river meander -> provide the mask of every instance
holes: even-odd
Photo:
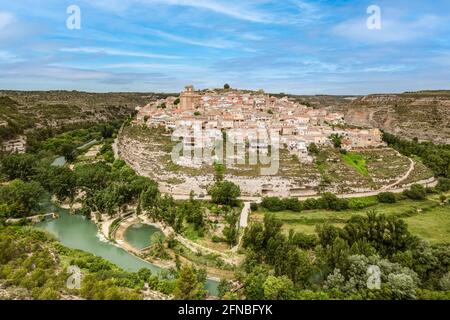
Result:
[[[43,229],[54,235],[64,246],[85,251],[101,257],[115,264],[126,271],[135,272],[142,268],[147,268],[156,274],[162,269],[143,260],[108,241],[100,234],[95,223],[79,215],[72,215],[67,210],[48,204],[47,212],[54,212],[59,215],[59,219],[47,220],[36,225],[36,227]],[[149,226],[145,226],[131,231],[131,235],[127,236],[133,239],[134,245],[141,245],[145,247],[147,243],[149,244],[151,234],[159,229]],[[217,282],[212,280],[207,280],[205,287],[213,295],[217,294]]]

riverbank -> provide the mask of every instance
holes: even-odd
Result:
[[[126,251],[140,259],[144,261],[149,262],[160,268],[165,269],[175,267],[175,263],[168,261],[164,261],[157,259],[150,259],[142,257],[142,251],[134,247],[126,241],[125,236],[126,230],[133,225],[137,224],[142,222],[138,217],[134,216],[129,217],[122,220],[119,225],[117,229],[114,233],[113,237],[110,237],[109,233],[111,225],[118,218],[116,217],[112,218],[105,214],[103,214],[100,221],[98,220],[94,220],[102,237],[103,237],[109,241],[114,245]],[[154,226],[158,227],[157,225]]]
[[[102,236],[116,246],[124,250],[142,260],[151,263],[160,268],[166,269],[176,267],[174,260],[163,260],[151,258],[145,255],[145,249],[143,250],[134,247],[127,241],[125,236],[127,229],[137,224],[143,224],[155,227],[163,233],[167,237],[174,233],[173,229],[159,222],[151,221],[148,217],[144,216],[137,217],[135,216],[131,216],[122,220],[114,233],[113,237],[109,238],[109,232],[112,222],[118,218],[111,218],[106,215],[102,215],[102,221],[96,221],[98,229]],[[241,262],[242,259],[231,259],[224,254],[218,251],[198,245],[178,235],[174,237],[184,246],[193,253],[202,252],[202,254],[219,254],[228,263],[232,262],[236,265]],[[221,269],[208,266],[204,266],[207,272],[209,281],[210,280],[219,282],[221,278],[233,279],[234,275],[234,271]],[[180,256],[180,261],[184,263],[195,263],[186,258]],[[172,258],[174,258],[174,254],[172,254]]]

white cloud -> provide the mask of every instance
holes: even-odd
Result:
[[[179,59],[179,56],[167,55],[148,53],[143,52],[129,51],[110,48],[88,47],[74,47],[70,48],[63,48],[59,50],[62,52],[78,53],[85,54],[96,54],[101,55],[122,56],[139,57],[146,58],[169,59]]]
[[[144,0],[140,1],[147,2],[156,2],[165,4],[189,7],[201,9],[210,11],[231,17],[236,19],[248,21],[253,22],[264,23],[271,22],[271,17],[267,14],[259,11],[253,8],[248,8],[243,6],[230,3],[230,1],[224,2],[209,0]]]
[[[102,80],[111,75],[106,72],[101,72],[93,70],[82,69],[74,68],[68,68],[52,66],[43,66],[21,65],[8,70],[4,70],[2,77],[15,77],[38,78],[54,79],[75,80]]]
[[[414,70],[412,69],[414,68],[403,65],[381,65],[383,66],[368,67],[361,70],[361,72],[378,72],[382,73],[384,72],[388,73],[397,72],[402,72]]]
[[[251,22],[262,23],[268,23],[273,21],[272,16],[253,7],[246,5],[244,5],[245,1],[241,2],[238,4],[228,1],[206,0],[119,0],[102,0],[92,1],[84,0],[91,5],[94,5],[103,9],[118,13],[123,11],[136,4],[153,4],[171,6],[177,6],[205,10],[237,19]]]
[[[0,63],[15,63],[25,61],[8,51],[0,50]]]
[[[193,66],[189,64],[177,64],[155,63],[148,63],[130,62],[128,63],[120,63],[106,64],[98,66],[99,68],[106,69],[141,69],[141,70],[145,69],[165,71],[171,70],[169,71],[188,72],[202,72],[206,70],[206,67],[201,67]]]
[[[265,39],[263,36],[253,33],[247,32],[245,33],[239,34],[240,37],[245,40],[256,41],[261,41]]]
[[[15,20],[15,16],[12,14],[8,12],[0,11],[0,31],[6,27],[12,24]]]
[[[185,44],[213,48],[222,49],[236,47],[238,43],[226,40],[220,39],[216,39],[200,40],[192,39],[176,35],[158,30],[153,30],[152,28],[149,32],[159,37],[172,41]]]

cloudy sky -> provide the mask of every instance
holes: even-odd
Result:
[[[233,87],[303,94],[361,94],[385,92],[400,92],[427,89],[450,89],[450,0],[376,0],[368,1],[346,0],[89,0],[0,0],[0,89],[40,90],[57,89],[95,91],[156,91],[177,92],[190,82],[199,88],[218,87],[229,82]],[[81,11],[81,29],[67,29],[67,7],[77,5]],[[369,16],[366,9],[371,5],[377,5],[381,10],[381,29],[368,29],[366,22]]]

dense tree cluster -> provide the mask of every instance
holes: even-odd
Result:
[[[5,288],[16,287],[25,289],[25,296],[14,298],[53,299],[60,299],[64,295],[72,294],[87,299],[112,299],[117,300],[142,299],[139,290],[143,287],[144,281],[135,274],[122,271],[108,262],[98,257],[79,251],[63,247],[41,231],[23,227],[0,227],[0,280]],[[66,282],[70,274],[66,272],[68,266],[65,261],[70,261],[70,265],[76,265],[81,268],[83,275],[80,290],[67,288]]]
[[[286,198],[282,199],[277,197],[265,197],[262,201],[261,206],[269,211],[274,212],[288,210],[296,212],[300,212],[301,210],[324,209],[341,211],[350,208],[349,201],[346,199],[339,198],[335,195],[331,193],[323,193],[319,199],[310,198],[304,201],[300,201],[296,198]]]
[[[0,187],[0,218],[14,217],[15,218],[24,217],[39,211],[40,207],[40,201],[45,191],[39,183],[34,181],[26,182],[17,179],[10,182],[8,185]]]
[[[400,138],[388,133],[383,133],[383,140],[388,143],[388,145],[394,148],[406,156],[415,155],[420,157],[424,164],[432,170],[436,176],[450,178],[450,145],[437,145],[431,142],[420,142],[416,139],[411,141]]]
[[[38,161],[35,156],[27,154],[8,155],[2,159],[0,171],[7,175],[9,179],[16,179],[0,187],[0,198],[3,204],[10,207],[11,215],[31,215],[39,210],[39,203],[45,191],[55,196],[60,200],[66,200],[73,201],[80,191],[83,195],[80,199],[86,212],[104,212],[112,215],[124,205],[137,200],[142,193],[146,204],[150,201],[149,194],[154,194],[158,184],[148,178],[137,176],[133,170],[122,161],[117,161],[112,164],[102,162],[79,164],[72,170],[67,167],[54,167],[43,161]]]
[[[159,274],[154,274],[148,269],[141,269],[136,273],[123,271],[111,263],[99,257],[77,250],[70,249],[62,246],[51,237],[41,231],[25,227],[0,227],[0,282],[3,288],[23,288],[23,296],[16,296],[11,298],[28,299],[60,299],[65,295],[71,295],[90,300],[135,300],[142,299],[142,291],[145,287],[168,295],[172,295],[178,299],[204,299],[208,293],[205,289],[206,271],[185,265],[177,269],[162,270]],[[66,287],[67,280],[70,275],[67,271],[69,265],[80,267],[82,274],[80,289],[70,289]]]
[[[283,234],[280,223],[270,214],[266,215],[263,223],[255,223],[246,231],[243,241],[247,253],[240,280],[244,283],[240,294],[248,299],[447,299],[450,295],[449,289],[450,245],[437,245],[431,246],[410,234],[404,221],[392,216],[384,216],[371,211],[366,216],[355,216],[348,221],[342,229],[326,224],[317,227],[317,238],[308,241],[303,234],[291,232],[287,235]],[[378,281],[380,286],[370,286]]]

